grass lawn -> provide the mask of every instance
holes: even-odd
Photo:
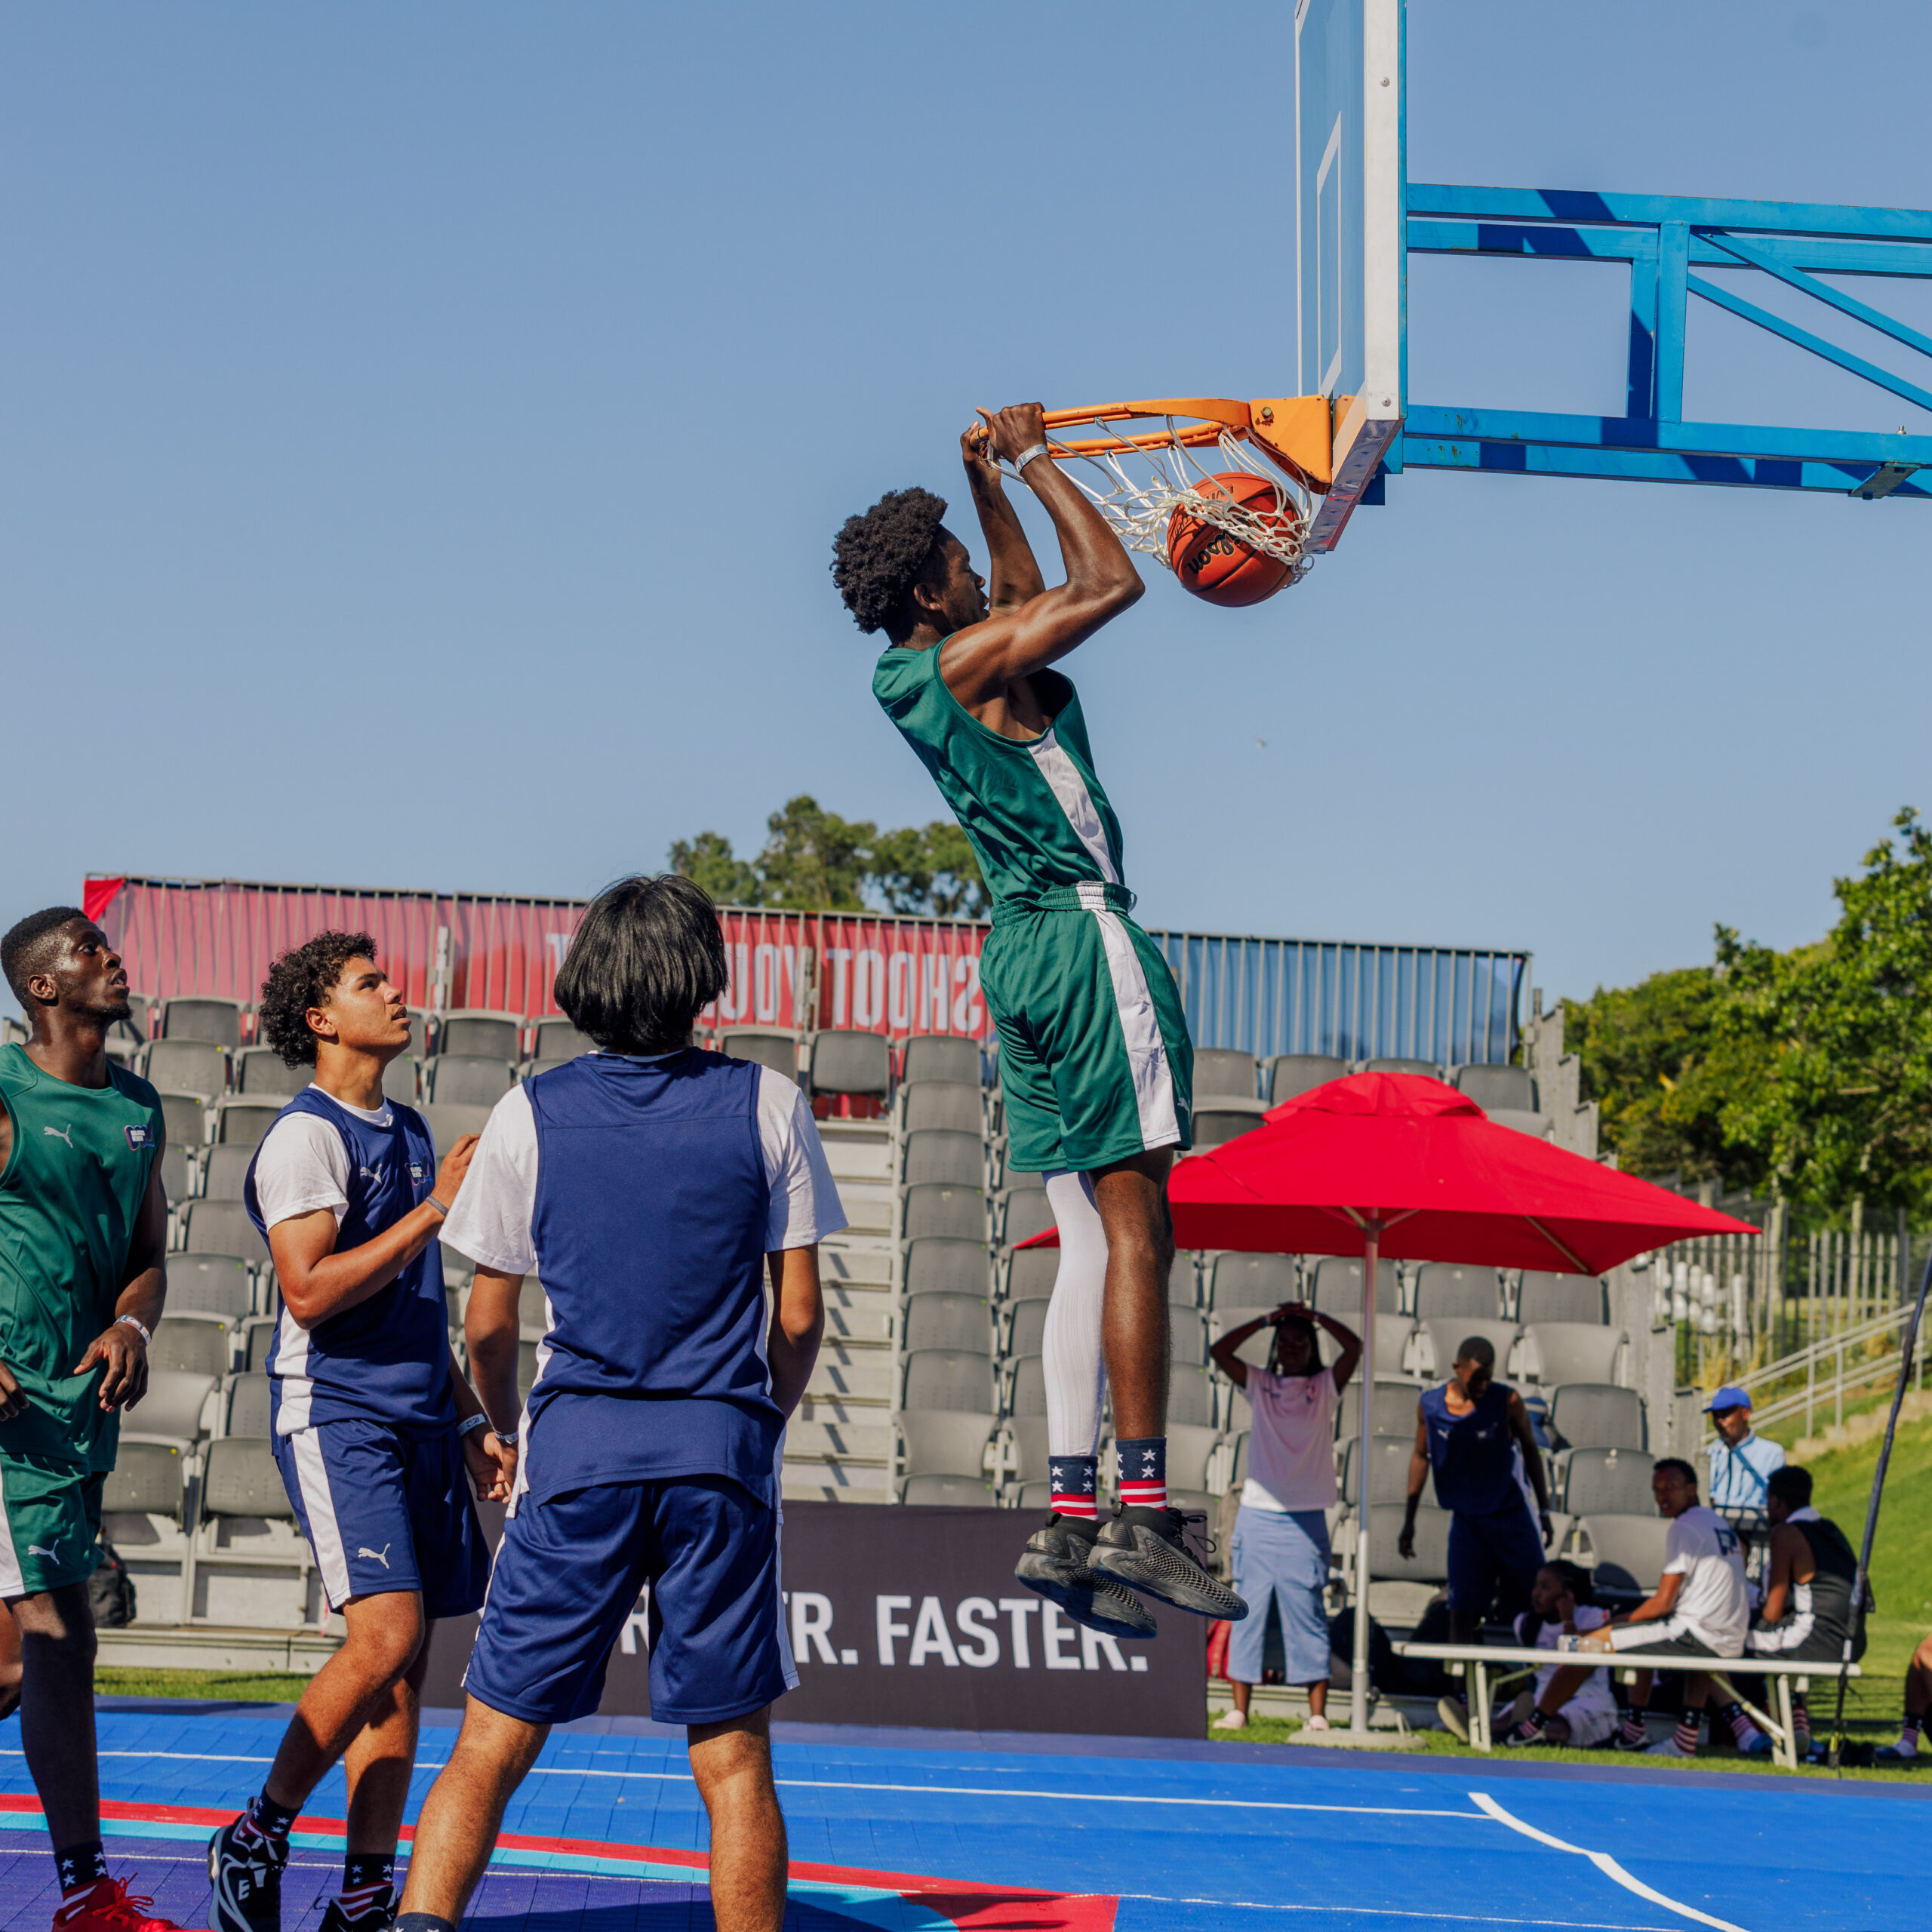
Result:
[[[292,1703],[298,1700],[310,1680],[307,1677],[289,1674],[241,1673],[124,1668],[97,1668],[95,1687],[97,1695]]]

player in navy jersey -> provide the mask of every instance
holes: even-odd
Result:
[[[274,961],[262,992],[260,1027],[288,1065],[315,1066],[315,1081],[285,1106],[257,1152],[244,1184],[244,1201],[272,1253],[283,1304],[269,1355],[275,1454],[331,1607],[343,1617],[347,1638],[305,1691],[260,1795],[209,1846],[214,1922],[220,1932],[279,1932],[281,1876],[291,1825],[321,1778],[342,1759],[349,1791],[343,1888],[328,1907],[321,1932],[381,1932],[393,1918],[392,1868],[416,1750],[420,1688],[433,1620],[474,1612],[485,1597],[488,1560],[468,1493],[506,1497],[515,1464],[514,1440],[496,1438],[451,1349],[438,1232],[457,1198],[478,1137],[463,1137],[438,1165],[422,1116],[383,1094],[383,1071],[411,1043],[404,995],[380,972],[368,934],[325,932]]]
[[[777,1932],[785,1912],[786,1842],[769,1761],[769,1706],[798,1680],[786,1636],[779,1563],[782,1432],[810,1377],[823,1324],[816,1244],[846,1224],[808,1105],[797,1085],[766,1067],[691,1048],[694,1019],[726,986],[725,952],[714,906],[694,882],[669,877],[623,881],[589,907],[555,983],[558,1004],[600,1050],[536,1076],[496,1106],[445,1239],[478,1263],[466,1324],[480,1392],[497,1427],[517,1417],[518,1298],[527,1273],[543,1283],[546,1330],[524,1416],[522,1459],[466,1684],[468,1697],[460,1738],[420,1812],[398,1925],[402,1932],[454,1932],[488,1859],[506,1805],[553,1725],[595,1712],[611,1647],[648,1582],[652,1716],[688,1726],[691,1768],[710,1818],[709,1887],[718,1932]]]

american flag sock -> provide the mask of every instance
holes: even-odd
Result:
[[[1741,1702],[1734,1700],[1723,1707],[1721,1714],[1740,1749],[1743,1749],[1758,1733],[1757,1727],[1745,1711]]]
[[[359,1917],[374,1906],[386,1909],[393,1895],[394,1856],[350,1854],[345,1857],[343,1881],[340,1897],[343,1913],[352,1918]]]
[[[265,1792],[252,1798],[235,1828],[238,1834],[245,1841],[260,1838],[286,1838],[299,1812],[284,1807],[269,1799]]]
[[[1051,1508],[1055,1513],[1091,1521],[1097,1518],[1097,1456],[1050,1456]]]
[[[1163,1435],[1152,1438],[1118,1440],[1116,1444],[1121,1498],[1124,1507],[1163,1509],[1168,1505],[1165,1471],[1166,1439]]]
[[[1795,1754],[1801,1758],[1807,1755],[1810,1746],[1810,1723],[1807,1698],[1803,1694],[1797,1694],[1792,1699],[1792,1725]]]
[[[1679,1751],[1687,1755],[1695,1755],[1698,1749],[1701,1723],[1701,1713],[1691,1712],[1681,1717],[1675,1731],[1675,1741]]]
[[[1622,1734],[1626,1742],[1633,1746],[1643,1743],[1647,1734],[1642,1711],[1636,1707],[1632,1706],[1626,1709],[1622,1721]]]
[[[63,1893],[62,1905],[55,1915],[56,1924],[77,1915],[97,1885],[108,1877],[107,1867],[101,1840],[84,1841],[56,1852],[57,1868]]]

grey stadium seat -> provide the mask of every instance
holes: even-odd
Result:
[[[221,1378],[215,1374],[158,1367],[150,1371],[147,1389],[140,1402],[125,1414],[122,1424],[122,1440],[144,1439],[176,1441],[190,1449],[202,1434],[202,1416],[210,1395],[218,1387]]]
[[[211,1131],[215,1143],[252,1149],[260,1145],[282,1109],[282,1102],[275,1097],[224,1099],[217,1104]]]
[[[242,1325],[244,1372],[251,1374],[265,1371],[273,1343],[279,1317],[265,1315],[246,1319]]]
[[[1524,1327],[1552,1322],[1592,1322],[1601,1324],[1607,1320],[1604,1284],[1596,1278],[1529,1270],[1522,1275],[1518,1291],[1518,1318]]]
[[[1626,1449],[1576,1449],[1567,1458],[1561,1506],[1571,1515],[1644,1515],[1655,1513],[1652,1482],[1654,1461],[1647,1454]]]
[[[1014,1478],[1022,1483],[1045,1482],[1050,1477],[1048,1425],[1043,1414],[1011,1417],[1004,1426],[1013,1457]]]
[[[986,1130],[983,1091],[977,1084],[933,1080],[906,1089],[905,1128],[908,1134],[924,1131],[949,1131],[969,1133],[983,1139]]]
[[[1615,1447],[1641,1451],[1647,1447],[1642,1399],[1635,1390],[1600,1384],[1574,1384],[1556,1386],[1550,1397],[1550,1426],[1560,1448]]]
[[[1263,1104],[1257,1101],[1245,1104],[1225,1096],[1210,1097],[1195,1106],[1191,1121],[1194,1149],[1198,1152],[1220,1146],[1264,1124]]]
[[[1421,1389],[1415,1382],[1377,1377],[1371,1407],[1371,1425],[1372,1436],[1402,1437],[1413,1444]],[[1337,1410],[1337,1435],[1343,1441],[1358,1437],[1360,1417],[1360,1380],[1357,1377],[1342,1390]]]
[[[1534,1111],[1537,1103],[1535,1081],[1527,1068],[1507,1065],[1465,1064],[1453,1069],[1452,1081],[1457,1089],[1488,1112],[1497,1109]]]
[[[1212,1425],[1214,1419],[1214,1390],[1208,1371],[1184,1364],[1174,1363],[1170,1367],[1168,1419],[1170,1425],[1181,1423],[1205,1426]]]
[[[553,1017],[537,1021],[531,1051],[532,1059],[565,1060],[577,1057],[595,1050],[595,1042],[567,1018]]]
[[[1250,1337],[1237,1351],[1237,1358],[1251,1367],[1267,1369],[1272,1356],[1275,1339],[1272,1328],[1264,1327]],[[1240,1308],[1212,1313],[1208,1318],[1208,1331],[1210,1344],[1217,1343],[1231,1331],[1245,1324],[1266,1310]],[[1184,1311],[1172,1311],[1174,1319],[1179,1320]]]
[[[441,1015],[438,1037],[438,1054],[518,1061],[522,1058],[523,1023],[520,1017],[497,1011],[467,1009],[451,1011]]]
[[[989,1253],[983,1241],[929,1237],[912,1241],[906,1254],[904,1284],[909,1295],[947,1293],[987,1295],[990,1281]]]
[[[257,1264],[269,1260],[269,1249],[240,1202],[198,1200],[188,1202],[185,1212],[184,1251],[196,1254],[233,1256]]]
[[[209,1444],[203,1480],[201,1503],[202,1515],[247,1516],[269,1520],[294,1521],[295,1515],[267,1438],[232,1435]]]
[[[937,1183],[979,1187],[984,1186],[986,1155],[983,1138],[975,1134],[928,1128],[907,1134],[905,1144],[903,1180],[909,1185]]]
[[[232,1436],[269,1436],[272,1432],[271,1378],[266,1374],[249,1372],[234,1376],[227,1392],[225,1433]]]
[[[164,1149],[161,1171],[163,1189],[170,1205],[178,1205],[189,1197],[192,1185],[186,1148],[171,1138]]]
[[[992,1350],[990,1305],[986,1296],[943,1292],[911,1294],[905,1306],[903,1346],[907,1352],[938,1350],[958,1351],[990,1355]]]
[[[158,1036],[165,1040],[204,1042],[235,1051],[241,1046],[242,1008],[237,1001],[198,997],[169,999],[162,1004]]]
[[[211,1109],[205,1106],[202,1097],[193,1094],[162,1091],[157,1094],[163,1111],[165,1128],[169,1144],[175,1146],[200,1148],[206,1144]]]
[[[1555,1124],[1552,1117],[1542,1113],[1500,1109],[1488,1110],[1488,1118],[1492,1124],[1518,1131],[1541,1140],[1551,1139]]]
[[[198,1315],[191,1312],[171,1311],[156,1325],[147,1355],[151,1371],[168,1370],[223,1379],[229,1371],[232,1350],[232,1330],[227,1321],[220,1317]],[[145,1399],[128,1414],[130,1423],[139,1428],[147,1406]]]
[[[1040,1355],[1043,1353],[1044,1333],[1050,1302],[1044,1300],[1032,1300],[1017,1303],[1013,1307],[1005,1348],[1007,1356],[1014,1358]]]
[[[797,1038],[792,1033],[746,1028],[733,1028],[721,1031],[717,1039],[718,1051],[737,1060],[753,1061],[774,1070],[795,1082],[801,1078]]]
[[[1043,1361],[1038,1356],[1020,1358],[1015,1363],[1008,1404],[1008,1413],[1017,1420],[1045,1417],[1047,1413],[1044,1391]]]
[[[906,1085],[934,1082],[983,1084],[983,1067],[980,1047],[976,1041],[944,1035],[921,1035],[908,1040],[905,1050],[903,1079]]]
[[[571,1060],[581,1056],[564,1056],[550,1058],[535,1059],[525,1062],[521,1069],[522,1076],[526,1081],[571,1063]]]
[[[854,1031],[829,1030],[819,1032],[812,1041],[810,1088],[814,1094],[838,1094],[887,1099],[891,1092],[891,1056],[888,1041],[882,1035]]]
[[[1006,1300],[1012,1303],[1051,1299],[1057,1279],[1060,1252],[1057,1249],[1035,1249],[1015,1252],[1011,1257],[1005,1288]]]
[[[903,1445],[905,1474],[908,1476],[948,1476],[972,1481],[980,1480],[987,1447],[997,1424],[995,1417],[989,1412],[928,1409],[908,1411],[894,1417]]]
[[[1660,1580],[1669,1523],[1657,1515],[1617,1515],[1607,1512],[1582,1519],[1580,1524],[1595,1559],[1592,1577],[1598,1595],[1643,1598],[1655,1590]]]
[[[1359,1320],[1362,1307],[1362,1262],[1345,1257],[1329,1257],[1317,1263],[1311,1301],[1318,1311],[1354,1324]],[[1378,1315],[1400,1313],[1399,1286],[1395,1263],[1386,1260],[1377,1263],[1376,1306]]]
[[[1268,1097],[1272,1107],[1334,1079],[1346,1076],[1349,1070],[1347,1063],[1337,1057],[1315,1054],[1287,1054],[1278,1056],[1269,1063]]]
[[[1197,1107],[1210,1098],[1227,1096],[1251,1100],[1257,1099],[1257,1064],[1253,1054],[1229,1050],[1197,1048],[1195,1052],[1192,1091]]]
[[[1168,1300],[1171,1307],[1197,1308],[1200,1304],[1199,1254],[1195,1251],[1182,1250],[1177,1252],[1170,1270],[1168,1286]]]
[[[1420,1059],[1397,1057],[1377,1057],[1364,1061],[1362,1071],[1425,1076],[1441,1080],[1444,1071],[1439,1065]]]
[[[994,1411],[992,1365],[987,1354],[949,1349],[918,1351],[906,1357],[902,1407],[907,1411],[962,1411],[992,1415]]]
[[[413,1054],[403,1054],[390,1062],[383,1072],[381,1091],[389,1100],[414,1106],[419,1101],[420,1061]]]
[[[1233,1309],[1251,1310],[1270,1309],[1283,1303],[1299,1300],[1300,1294],[1296,1257],[1288,1254],[1224,1253],[1217,1255],[1212,1264],[1208,1306],[1217,1314]]]
[[[431,1134],[433,1146],[439,1159],[465,1134],[480,1134],[488,1122],[491,1109],[482,1105],[426,1104],[418,1109]]]
[[[201,1197],[209,1200],[238,1201],[243,1199],[243,1185],[257,1150],[254,1145],[217,1145],[208,1149],[203,1163]]]
[[[987,1507],[996,1506],[998,1495],[990,1481],[983,1476],[976,1478],[964,1475],[924,1475],[907,1478],[901,1487],[900,1502],[906,1505]]]
[[[1169,1306],[1170,1362],[1198,1367],[1205,1365],[1206,1355],[1202,1318],[1197,1311]]]
[[[192,1040],[156,1040],[144,1049],[143,1075],[158,1089],[214,1097],[225,1093],[228,1084],[229,1054],[223,1047]]]
[[[103,1514],[139,1514],[182,1518],[187,1461],[179,1447],[173,1444],[128,1441],[120,1445],[114,1469],[106,1478],[100,1503]]]
[[[1451,1375],[1457,1352],[1464,1341],[1478,1334],[1488,1339],[1494,1350],[1494,1378],[1498,1380],[1506,1380],[1510,1354],[1515,1346],[1518,1332],[1515,1324],[1496,1316],[1456,1315],[1422,1320],[1418,1324],[1429,1338],[1433,1352],[1432,1364],[1425,1361],[1423,1371],[1439,1380]]]
[[[1369,1446],[1371,1476],[1369,1485],[1371,1507],[1404,1506],[1415,1436],[1412,1432],[1371,1438]],[[1359,1438],[1347,1438],[1343,1451],[1340,1500],[1352,1509],[1359,1506],[1361,1497]],[[1436,1507],[1432,1483],[1426,1481],[1418,1508]]]
[[[1414,1294],[1414,1314],[1424,1323],[1438,1317],[1476,1317],[1495,1319],[1501,1314],[1500,1289],[1496,1270],[1438,1263],[1424,1264],[1417,1272]]]
[[[1001,1220],[1001,1239],[1004,1245],[1013,1247],[1055,1226],[1055,1220],[1043,1185],[1031,1184],[1015,1186],[1008,1191],[1004,1200]]]
[[[1167,1439],[1167,1477],[1171,1506],[1183,1507],[1200,1506],[1207,1491],[1208,1464],[1222,1438],[1216,1429],[1170,1423]],[[1174,1503],[1177,1492],[1189,1500],[1180,1503]]]
[[[516,1083],[515,1068],[512,1062],[478,1056],[438,1055],[423,1063],[423,1086],[427,1100],[435,1104],[492,1106]]]
[[[293,1097],[312,1081],[314,1069],[311,1066],[288,1066],[272,1048],[257,1045],[244,1050],[234,1061],[234,1083],[236,1093],[253,1097],[266,1096]]]
[[[1447,1579],[1448,1537],[1452,1515],[1442,1509],[1419,1509],[1414,1526],[1414,1557],[1404,1558],[1399,1554],[1398,1540],[1403,1525],[1404,1505],[1372,1506],[1369,1518],[1371,1526],[1371,1575],[1375,1581],[1397,1580],[1441,1582]]]
[[[1566,1383],[1608,1383],[1614,1381],[1615,1366],[1624,1337],[1622,1330],[1587,1323],[1544,1323],[1524,1327],[1526,1371],[1543,1386],[1552,1387]]]
[[[923,1184],[907,1188],[905,1195],[903,1233],[908,1241],[931,1236],[983,1242],[986,1232],[985,1195],[979,1189],[939,1184]]]

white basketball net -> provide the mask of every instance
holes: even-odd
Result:
[[[1050,447],[1069,477],[1107,518],[1128,548],[1149,555],[1170,569],[1168,537],[1171,519],[1176,510],[1226,533],[1238,543],[1290,566],[1289,586],[1300,580],[1314,560],[1303,545],[1314,507],[1309,492],[1253,453],[1232,432],[1223,430],[1213,448],[1190,448],[1179,441],[1183,420],[1169,417],[1124,426],[1135,434],[1158,433],[1157,423],[1165,425],[1161,441],[1149,434],[1146,446],[1095,454],[1069,451],[1050,436]],[[1272,497],[1242,504],[1222,494],[1212,480],[1215,471],[1241,471],[1260,477],[1271,485]]]

